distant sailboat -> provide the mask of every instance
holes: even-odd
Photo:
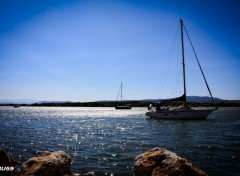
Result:
[[[150,111],[145,114],[147,116],[157,119],[206,119],[208,115],[218,108],[191,108],[187,106],[186,95],[185,69],[184,50],[183,31],[183,27],[185,30],[188,38],[195,55],[202,74],[208,90],[210,94],[213,101],[214,101],[210,89],[208,85],[202,69],[194,49],[184,24],[183,23],[182,19],[180,19],[181,37],[182,51],[182,55],[183,83],[184,93],[182,96],[175,98],[167,100],[162,101],[157,105],[156,110],[151,110],[151,107],[149,106]],[[163,108],[163,103],[170,102],[175,102],[173,101],[183,102],[183,107],[179,107]]]
[[[115,106],[115,109],[131,109],[131,105],[128,104],[126,105]],[[120,92],[121,102],[122,104],[122,88],[123,86],[122,81],[120,87],[118,94],[117,101],[118,101],[119,94]]]
[[[19,108],[21,106],[18,104],[13,105],[14,108]]]

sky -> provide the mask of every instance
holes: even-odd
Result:
[[[240,94],[240,22],[239,1],[231,0],[145,0],[33,0],[0,0],[0,99],[28,99],[54,101],[69,101],[80,102],[104,100],[116,100],[121,82],[123,82],[123,100],[132,100],[168,98],[181,95],[183,91],[179,21],[182,17],[201,64],[210,88],[214,97],[231,100],[240,100]],[[187,96],[209,96],[208,92],[187,39],[184,32]]]

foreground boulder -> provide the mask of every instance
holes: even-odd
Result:
[[[29,159],[25,162],[21,163],[15,160],[10,156],[6,153],[6,151],[0,148],[0,176],[54,176],[96,176],[94,172],[90,172],[83,174],[75,174],[71,172],[70,167],[71,161],[71,157],[66,153],[62,151],[50,152],[46,151],[40,152],[38,157],[33,157]]]
[[[207,176],[207,174],[189,161],[178,156],[176,154],[165,149],[159,148],[155,148],[142,154],[135,158],[134,165],[134,172],[135,176],[187,176]]]
[[[10,156],[6,153],[6,151],[0,148],[0,175],[3,176],[1,175],[8,176],[13,176],[17,174],[17,172],[15,168],[17,166],[21,165],[21,163],[15,160]]]
[[[70,176],[75,175],[71,172],[70,168],[71,162],[71,158],[69,155],[62,151],[58,151],[54,152],[41,152],[39,157],[32,157],[22,164],[22,171],[21,175],[24,176],[42,175],[55,176]]]

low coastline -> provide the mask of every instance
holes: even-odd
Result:
[[[121,102],[109,101],[97,101],[95,102],[42,102],[30,104],[26,104],[22,103],[18,104],[14,103],[4,103],[0,104],[0,106],[17,106],[15,105],[21,106],[40,107],[111,107],[120,106],[126,104],[131,104],[132,107],[149,107],[147,106],[151,103],[158,102],[156,101],[153,102],[149,101],[125,101]],[[225,100],[227,101],[213,102],[188,102],[188,105],[192,107],[202,106],[203,107],[240,107],[240,102],[239,100],[235,100],[231,101]],[[171,104],[169,103],[170,106],[178,105],[181,103],[177,102],[172,102]]]

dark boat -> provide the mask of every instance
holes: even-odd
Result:
[[[115,106],[115,109],[131,109],[131,105],[126,105],[124,106]]]
[[[21,106],[17,104],[16,104],[12,106],[15,108],[19,108]]]

